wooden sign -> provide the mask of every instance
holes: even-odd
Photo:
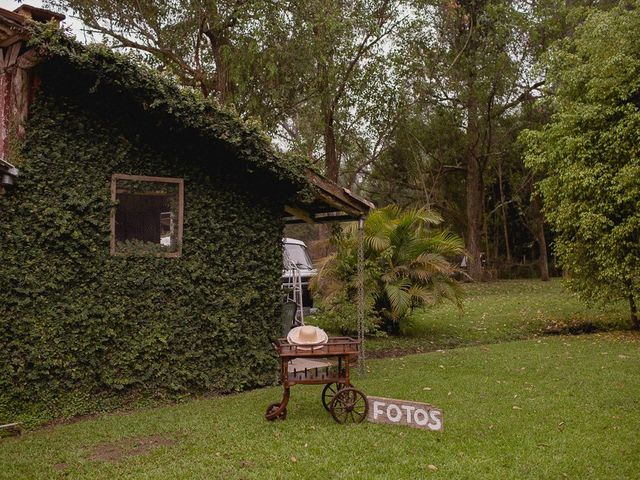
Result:
[[[428,404],[416,402],[379,397],[367,396],[368,402],[368,414],[367,418],[369,422],[397,425],[401,425],[435,431],[443,431],[443,411]]]

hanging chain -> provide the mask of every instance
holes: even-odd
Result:
[[[364,375],[366,373],[365,360],[364,332],[365,314],[364,276],[364,218],[360,218],[358,223],[357,240],[357,300],[357,319],[358,339],[360,342],[360,348],[358,358],[358,367],[360,374]]]

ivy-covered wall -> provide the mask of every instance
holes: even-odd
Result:
[[[52,59],[37,71],[42,81],[31,109],[26,136],[14,161],[22,171],[16,186],[0,197],[0,423],[19,419],[33,422],[109,408],[137,398],[174,397],[190,392],[216,391],[227,392],[274,382],[276,367],[269,340],[279,327],[282,217],[284,198],[292,193],[260,172],[247,173],[223,146],[203,141],[199,136],[150,123],[143,106],[133,103],[119,89],[98,84]],[[110,180],[113,173],[184,177],[185,191],[183,254],[180,258],[114,257],[109,254]]]

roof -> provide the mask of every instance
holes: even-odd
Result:
[[[69,37],[57,24],[65,16],[23,4],[13,12],[0,8],[0,48],[24,40],[42,60],[55,60],[93,79],[95,85],[112,87],[143,108],[147,114],[179,128],[195,132],[201,138],[222,144],[245,169],[249,173],[262,172],[289,186],[292,193],[289,210],[297,221],[327,221],[327,213],[334,215],[332,219],[355,218],[365,215],[372,205],[313,171],[304,160],[279,153],[273,147],[270,140],[257,125],[248,123],[209,99],[204,99],[196,92],[182,87],[156,71],[135,62],[129,57],[115,52],[103,45],[84,45]]]
[[[306,175],[310,182],[316,187],[317,191],[312,201],[305,203],[305,212],[297,212],[293,209],[289,209],[290,216],[285,218],[286,223],[291,224],[306,222],[311,223],[323,223],[350,220],[356,219],[367,215],[370,209],[376,208],[373,203],[364,198],[352,193],[349,189],[341,187],[313,170],[308,169]]]
[[[20,40],[28,39],[30,35],[26,29],[30,22],[33,21],[45,23],[51,21],[59,22],[65,19],[65,15],[28,5],[22,5],[12,12],[12,11],[0,8],[0,41],[0,47],[4,47]]]

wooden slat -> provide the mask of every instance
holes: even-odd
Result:
[[[315,224],[314,220],[309,216],[309,214],[300,208],[286,205],[285,208],[285,212],[295,217],[301,221],[310,224]]]
[[[178,184],[183,183],[183,178],[165,177],[160,177],[139,175],[119,174],[113,174],[112,178],[116,180],[121,180],[144,181],[148,182],[169,183],[174,183]]]
[[[7,67],[11,66],[16,63],[22,44],[20,41],[19,43],[15,43],[8,47],[7,51],[7,55],[5,58],[6,62],[3,66]]]

